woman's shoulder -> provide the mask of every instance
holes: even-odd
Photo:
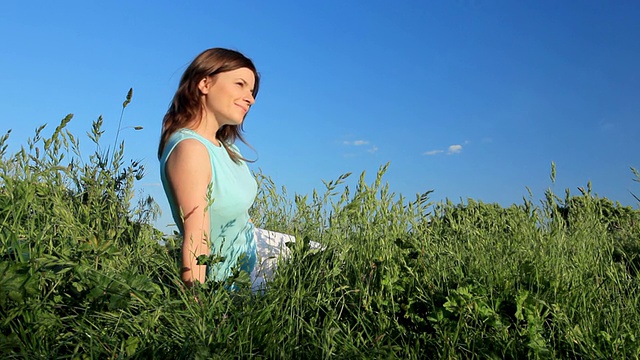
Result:
[[[184,153],[185,152],[192,153],[196,153],[193,155],[203,155],[208,152],[207,148],[203,142],[196,138],[185,138],[175,144],[174,148],[173,153],[180,152]]]
[[[211,179],[211,168],[209,165],[209,152],[205,145],[196,139],[187,138],[175,145],[170,154],[166,157],[164,167],[170,177],[176,177],[176,174],[186,175],[189,177],[197,177],[202,176],[207,179]]]
[[[173,157],[173,155],[176,151],[185,152],[202,152],[203,154],[207,152],[207,148],[205,140],[197,133],[189,129],[183,128],[184,129],[179,129],[170,135],[166,142],[161,161],[166,161],[169,157]]]
[[[206,147],[203,143],[196,139],[188,138],[181,141],[175,145],[170,157],[167,161],[176,162],[182,162],[197,163],[206,164],[208,161],[208,151]]]
[[[190,129],[186,128],[182,128],[178,129],[170,135],[169,140],[170,141],[179,142],[186,139],[194,139],[201,140],[202,136],[201,136],[196,132]]]

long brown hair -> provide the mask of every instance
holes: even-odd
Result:
[[[203,108],[198,84],[203,78],[217,75],[217,74],[242,68],[248,68],[254,73],[255,83],[252,95],[256,98],[259,87],[259,75],[252,61],[237,51],[221,48],[213,48],[204,51],[195,58],[187,68],[182,76],[177,90],[163,119],[161,136],[158,151],[158,158],[160,158],[169,137],[178,129],[193,126],[198,126],[202,120]],[[234,143],[237,138],[246,144],[245,140],[242,135],[242,125],[222,125],[216,133],[216,137],[226,149],[233,161],[246,160],[230,149],[228,145]]]

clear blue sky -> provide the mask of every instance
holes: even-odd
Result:
[[[637,208],[637,203],[629,192],[640,193],[640,184],[633,181],[629,166],[640,167],[640,1],[504,1],[482,0],[421,1],[213,1],[105,1],[98,4],[88,1],[9,1],[0,6],[0,65],[1,133],[12,128],[11,149],[19,148],[40,124],[49,123],[47,135],[68,112],[76,115],[69,127],[75,135],[83,135],[98,116],[104,114],[107,144],[114,138],[121,106],[129,87],[135,88],[133,101],[126,111],[123,126],[143,125],[144,131],[122,130],[127,158],[142,159],[148,170],[138,189],[153,196],[166,211],[157,224],[162,231],[171,219],[160,184],[156,154],[161,121],[185,66],[201,51],[214,46],[238,49],[254,60],[262,77],[260,94],[245,123],[246,136],[258,155],[244,148],[247,158],[260,157],[252,167],[261,169],[291,192],[307,193],[346,172],[354,172],[353,181],[365,169],[370,182],[379,166],[392,162],[385,178],[392,191],[408,196],[434,188],[433,201],[449,198],[456,202],[467,198],[503,204],[521,203],[528,186],[539,199],[549,186],[560,195],[592,181],[595,193]],[[551,184],[549,177],[551,161],[557,164],[557,183]]]

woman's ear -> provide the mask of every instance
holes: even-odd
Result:
[[[211,89],[212,82],[210,78],[208,77],[204,77],[203,80],[202,78],[198,84],[198,87],[201,93],[204,94],[208,94],[210,87]]]

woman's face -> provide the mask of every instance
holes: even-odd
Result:
[[[255,83],[255,77],[253,71],[248,68],[241,68],[231,71],[220,73],[213,77],[204,78],[199,84],[208,118],[212,118],[217,122],[219,127],[226,125],[240,125],[242,122],[250,107],[255,101],[253,94],[252,96]]]

